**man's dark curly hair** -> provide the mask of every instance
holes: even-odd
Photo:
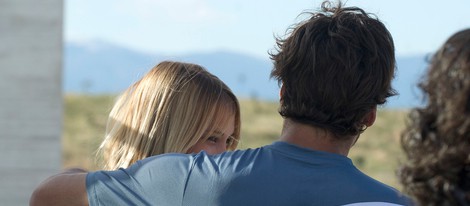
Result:
[[[435,53],[430,62],[429,71],[419,85],[425,95],[426,107],[412,110],[410,114],[406,130],[402,134],[401,143],[408,159],[399,172],[400,179],[404,187],[404,191],[414,198],[419,205],[470,205],[470,69],[470,28],[452,35],[439,50]]]
[[[270,54],[275,66],[270,75],[283,85],[280,113],[283,117],[302,123],[325,129],[331,132],[338,138],[342,138],[359,135],[365,128],[364,119],[365,115],[377,106],[386,103],[386,98],[397,93],[390,87],[395,71],[394,43],[391,35],[382,22],[375,17],[356,7],[343,7],[340,1],[336,7],[327,1],[322,4],[320,12],[307,13],[310,17],[289,30],[287,38],[277,38],[277,54]]]

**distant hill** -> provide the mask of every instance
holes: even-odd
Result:
[[[398,91],[399,95],[390,98],[386,106],[394,108],[408,108],[423,105],[422,96],[422,92],[418,89],[417,84],[424,74],[425,71],[428,64],[426,58],[426,54],[418,55],[402,57],[397,57],[397,72],[395,78],[393,82],[393,87]]]
[[[272,65],[270,59],[260,59],[248,55],[227,51],[221,51],[209,53],[197,53],[170,57],[157,54],[149,54],[136,51],[103,42],[92,42],[84,44],[65,43],[64,72],[64,83],[63,87],[65,93],[91,93],[95,94],[106,93],[119,93],[137,80],[159,62],[167,59],[172,60],[183,61],[200,64],[224,81],[238,96],[243,97],[277,101],[278,95],[277,81],[268,79]],[[397,58],[398,70],[396,78],[393,85],[401,95],[391,98],[386,107],[395,108],[408,108],[419,104],[419,92],[415,86],[418,79],[426,66],[424,55],[401,57]]]

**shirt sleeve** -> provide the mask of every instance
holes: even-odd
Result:
[[[121,169],[114,171],[99,171],[88,173],[86,179],[86,183],[89,205],[181,205],[183,198],[186,183],[193,164],[193,158],[191,155],[177,154],[165,154],[144,159],[132,165],[126,169]]]

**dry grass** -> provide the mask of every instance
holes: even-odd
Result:
[[[404,157],[400,147],[400,135],[405,125],[406,111],[392,110],[379,110],[375,124],[363,133],[356,144],[351,151],[349,156],[354,162],[358,168],[373,177],[396,188],[400,188],[395,172],[399,163]]]
[[[90,169],[94,169],[98,168],[95,163],[95,152],[104,136],[106,122],[108,114],[114,102],[114,97],[110,96],[95,96],[73,95],[67,95],[64,100],[65,105],[64,118],[64,124],[63,139],[62,143],[63,147],[63,167],[82,167]]]
[[[88,168],[92,170],[99,168],[95,163],[95,152],[103,138],[107,116],[114,102],[114,96],[87,96],[67,95],[65,98],[65,115],[63,145],[63,167],[70,167],[76,166]],[[404,122],[407,112],[394,110],[379,110],[377,119],[375,125],[365,131],[351,151],[349,156],[361,170],[373,177],[387,184],[400,188],[395,173],[398,164],[403,155],[399,146],[399,137],[404,126]],[[239,148],[253,148],[265,145],[277,140],[282,128],[282,118],[277,114],[278,106],[278,102],[266,102],[251,100],[241,100],[242,118],[242,138]]]

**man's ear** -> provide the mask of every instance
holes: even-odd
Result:
[[[282,101],[285,90],[284,84],[282,84],[279,92],[279,99]]]
[[[368,127],[372,126],[374,123],[376,119],[377,106],[374,106],[366,115],[364,118],[364,124]]]

